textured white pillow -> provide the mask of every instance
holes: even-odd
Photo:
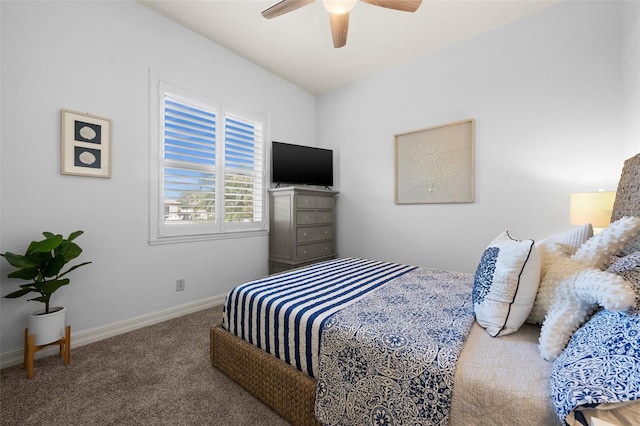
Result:
[[[547,313],[542,326],[540,338],[540,352],[544,359],[552,361],[561,353],[574,332],[582,325],[598,306],[611,310],[625,310],[634,304],[635,294],[628,282],[616,275],[600,270],[608,258],[623,246],[629,240],[640,232],[640,219],[633,217],[626,217],[617,221],[582,245],[573,256],[567,256],[559,247],[549,251],[548,254],[554,254],[549,259],[548,270],[541,282],[536,303],[539,308],[547,307]],[[541,294],[552,294],[551,299],[541,298]]]
[[[541,264],[541,268],[540,279],[543,280],[550,263],[556,258],[556,249],[569,256],[575,254],[579,247],[593,236],[593,228],[591,224],[585,224],[551,236],[536,242],[536,246],[540,254]],[[544,319],[548,306],[542,309],[536,301],[530,314],[527,322],[535,324],[541,324]],[[542,291],[542,295],[536,296],[544,299],[548,299],[552,297],[553,288],[550,294],[543,294],[550,289],[544,288],[539,288],[538,293]]]
[[[537,242],[536,245],[539,251],[541,260],[541,269],[540,278],[543,282],[546,274],[552,263],[558,258],[559,254],[563,254],[567,256],[572,256],[578,249],[583,244],[593,236],[593,229],[591,224],[586,224],[554,235]],[[555,288],[541,284],[538,289],[538,293],[532,309],[526,321],[533,324],[542,324],[551,302]]]
[[[536,245],[541,252],[544,249],[553,247],[554,245],[559,244],[567,248],[568,254],[573,255],[581,245],[593,236],[593,228],[591,224],[585,224],[551,236],[536,242]]]
[[[477,323],[486,329],[490,336],[495,337],[512,333],[518,330],[528,316],[535,299],[540,278],[540,259],[533,240],[527,240],[521,241],[513,239],[505,232],[491,242],[483,254],[475,275],[473,290],[473,300]]]

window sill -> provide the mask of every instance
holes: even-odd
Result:
[[[269,234],[268,230],[257,230],[253,231],[248,231],[232,232],[213,234],[180,235],[174,236],[154,236],[149,239],[149,245],[158,245],[173,244],[193,242],[199,242],[213,240],[244,238],[268,236]]]

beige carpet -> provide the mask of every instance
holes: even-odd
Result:
[[[211,367],[209,353],[209,327],[221,319],[221,306],[168,321],[78,348],[72,348],[70,365],[65,367],[60,357],[52,356],[36,360],[34,379],[26,379],[26,370],[16,366],[0,370],[0,424],[5,425],[280,425],[288,425],[285,421],[217,370]]]

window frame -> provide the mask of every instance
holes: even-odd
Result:
[[[267,142],[269,138],[269,115],[238,106],[188,89],[151,73],[150,82],[150,226],[149,245],[231,238],[236,238],[268,235],[268,200],[267,196],[268,182]],[[164,147],[164,92],[194,103],[204,105],[216,111],[216,163],[215,167],[216,183],[216,222],[204,224],[165,224],[164,174],[165,170]],[[261,212],[261,220],[246,222],[226,222],[224,206],[225,196],[225,132],[226,118],[229,115],[262,125],[261,143],[262,147],[261,170],[257,172],[262,182],[259,193],[262,199]]]

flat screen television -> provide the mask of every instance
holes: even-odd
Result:
[[[300,184],[322,186],[328,187],[333,186],[333,150],[272,141],[272,181],[277,184]]]

